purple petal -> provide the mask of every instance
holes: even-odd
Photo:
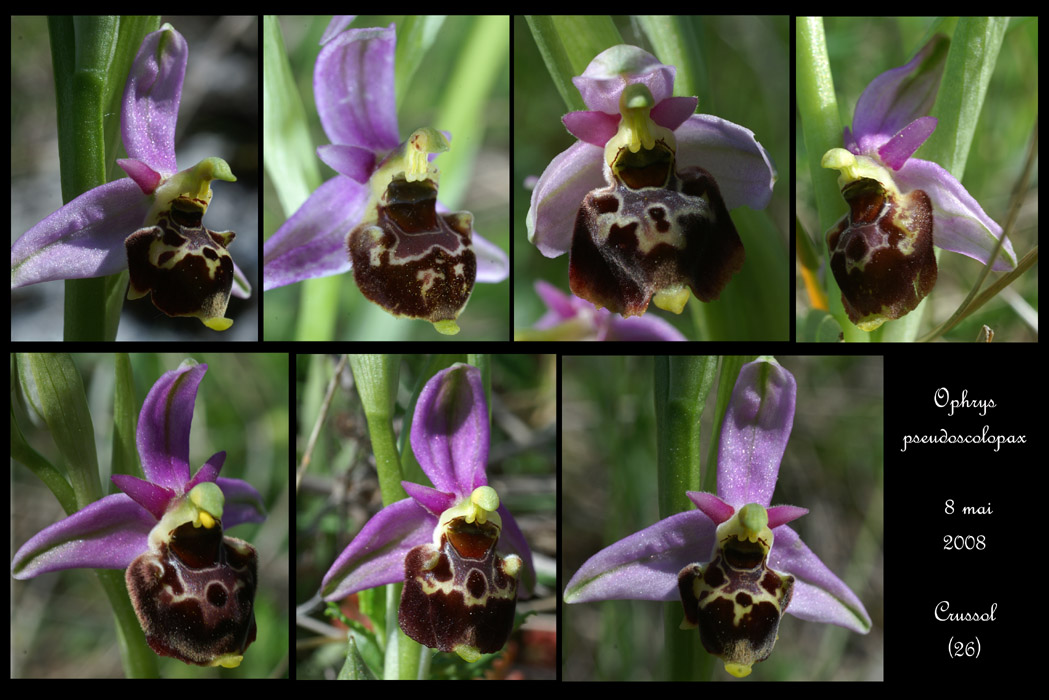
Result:
[[[386,28],[351,29],[340,34],[324,46],[317,58],[314,76],[315,101],[324,130],[332,144],[356,146],[373,151],[389,151],[399,146],[394,87],[394,56],[396,44],[395,24]]]
[[[411,482],[402,481],[401,485],[416,503],[438,518],[446,510],[454,506],[457,500],[456,495]]]
[[[698,104],[698,97],[669,97],[655,105],[651,112],[651,118],[658,124],[673,131],[677,129],[693,115]]]
[[[158,520],[162,518],[172,500],[179,496],[172,490],[133,476],[120,474],[111,475],[111,480],[126,494],[133,500],[151,513]]]
[[[857,102],[854,114],[852,136],[862,153],[872,153],[899,131],[918,118],[927,115],[933,106],[946,61],[950,40],[942,35],[936,35],[905,65],[888,71],[875,78],[864,91]]]
[[[130,178],[124,178],[92,189],[76,198],[31,228],[14,243],[11,250],[12,288],[53,280],[86,278],[109,275],[128,267],[124,239],[142,226],[152,202]]]
[[[768,519],[769,519],[768,526],[773,529],[808,514],[809,510],[805,508],[801,507],[786,505],[772,507],[767,509]]]
[[[603,164],[603,149],[584,142],[578,141],[556,157],[545,169],[532,193],[530,206],[526,220],[529,241],[535,244],[545,257],[557,257],[570,250],[576,215],[587,192],[606,185],[602,172]]]
[[[189,491],[198,484],[204,482],[215,482],[225,461],[226,455],[226,451],[220,451],[212,456],[193,476],[191,480],[185,484],[185,492]]]
[[[529,595],[534,589],[536,581],[536,575],[531,550],[523,533],[520,529],[514,518],[505,505],[499,505],[498,512],[502,521],[502,528],[497,549],[501,554],[517,554],[523,560],[523,567],[520,579],[523,585],[523,591]]]
[[[786,612],[805,620],[838,625],[860,633],[867,633],[871,626],[871,620],[861,601],[841,579],[836,576],[804,543],[795,531],[788,526],[782,526],[774,529],[774,544],[769,556],[769,568],[793,574],[797,578],[792,599]]]
[[[616,135],[621,117],[617,114],[613,115],[597,111],[578,111],[568,113],[561,118],[566,129],[574,136],[584,142],[603,148],[607,141]]]
[[[727,521],[735,512],[735,508],[731,505],[726,503],[713,494],[702,492],[692,492],[690,491],[685,493],[689,499],[717,525]]]
[[[769,155],[756,139],[752,131],[742,126],[714,116],[701,114],[692,116],[674,132],[678,143],[677,170],[690,166],[699,166],[709,171],[717,182],[726,206],[730,210],[744,204],[753,209],[763,209],[770,201],[776,174]]]
[[[924,190],[932,202],[934,226],[933,233],[935,246],[968,256],[986,264],[1002,233],[1002,228],[986,214],[980,205],[950,173],[936,163],[911,157],[895,176],[896,183],[905,193],[915,189]],[[1011,241],[1007,239],[992,268],[997,271],[1005,271],[1015,268],[1017,260]]]
[[[657,104],[672,95],[676,67],[661,64],[655,56],[637,47],[628,45],[618,45],[604,51],[594,58],[582,75],[572,79],[589,109],[619,115],[619,98],[627,84],[641,83],[647,86]]]
[[[148,195],[153,193],[162,181],[163,176],[145,163],[136,159],[130,158],[128,159],[117,159],[117,163],[139,187],[144,194]]]
[[[360,221],[369,196],[367,187],[347,177],[339,175],[323,184],[264,244],[264,291],[309,279],[347,272],[351,268],[345,237]]]
[[[773,360],[760,359],[744,365],[738,376],[722,426],[718,462],[718,496],[724,501],[737,507],[752,502],[768,507],[775,487],[779,467],[792,427],[795,408],[796,384],[793,375]]]
[[[510,267],[507,255],[499,246],[489,241],[472,230],[471,240],[477,264],[476,283],[498,283],[508,278]]]
[[[431,541],[437,521],[413,500],[409,498],[394,503],[384,508],[366,523],[364,527],[338,557],[323,579],[321,593],[325,600],[338,600],[358,591],[404,580],[404,559],[408,551],[415,546]]]
[[[182,365],[162,375],[153,386],[143,403],[139,419],[137,435],[137,445],[147,479],[155,484],[166,487],[180,495],[185,492],[185,485],[190,480],[189,451],[190,429],[198,386],[208,368],[206,364]]]
[[[125,494],[115,494],[105,497],[36,534],[19,549],[12,561],[12,574],[16,579],[23,580],[51,571],[73,568],[90,568],[123,569],[148,548],[148,535],[157,520]]]
[[[920,147],[935,130],[938,120],[932,117],[922,117],[912,122],[896,133],[884,144],[877,150],[880,160],[894,170],[899,170],[911,155]]]
[[[129,156],[148,165],[168,178],[178,172],[174,146],[174,137],[180,99],[188,55],[188,47],[183,36],[166,23],[161,29],[146,36],[135,58],[124,92],[122,122],[123,143]]]
[[[432,376],[423,389],[418,399],[411,428],[411,445],[420,466],[438,490],[457,494],[460,498],[469,496],[475,488],[487,484],[486,471],[489,445],[489,426],[486,400],[479,370],[475,367],[458,363]]]
[[[318,156],[321,160],[339,173],[366,185],[375,169],[376,160],[374,151],[353,146],[326,144],[318,147],[317,152]]]
[[[549,311],[534,326],[540,329],[548,328],[575,317],[580,311],[574,302],[577,298],[565,293],[554,285],[544,280],[537,280],[534,285],[537,294]]]
[[[222,523],[225,528],[230,528],[243,523],[259,523],[264,521],[266,517],[264,502],[258,491],[248,483],[239,479],[219,477],[215,481],[224,494],[225,500],[223,511]]]
[[[606,309],[600,309],[598,313],[605,312],[601,315],[605,326],[599,329],[597,340],[616,341],[684,341],[688,340],[685,336],[666,320],[652,314],[648,314],[642,317],[623,318],[618,314],[613,314]]]
[[[679,600],[677,574],[685,565],[695,562],[705,563],[711,559],[716,537],[716,525],[701,511],[689,511],[674,515],[608,546],[587,560],[573,576],[566,587],[564,597],[566,604],[599,600],[626,599],[670,601]]]
[[[651,314],[641,317],[622,318],[617,314],[612,314],[606,309],[596,309],[593,304],[570,294],[566,294],[553,285],[539,279],[535,283],[536,293],[550,310],[533,325],[536,330],[550,329],[562,323],[575,321],[580,332],[588,334],[586,339],[601,341],[686,341],[686,337],[667,321]]]

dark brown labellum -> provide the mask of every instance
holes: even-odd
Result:
[[[790,603],[795,577],[770,570],[766,563],[767,544],[728,538],[716,551],[714,559],[707,565],[691,564],[679,572],[679,591],[688,627],[698,627],[704,648],[725,662],[727,670],[734,675],[746,675],[753,664],[766,659],[770,654],[776,641],[780,619]]]
[[[713,176],[701,167],[689,167],[675,173],[673,153],[660,141],[655,149],[631,153],[624,148],[606,174],[611,180],[609,186],[587,193],[577,215],[570,256],[570,286],[575,295],[625,317],[644,314],[654,295],[663,290],[688,287],[700,301],[716,300],[733,275],[741,269],[746,254]]]
[[[224,318],[232,288],[234,273],[233,260],[226,249],[236,235],[231,232],[214,232],[202,226],[203,201],[181,197],[173,202],[170,210],[160,214],[156,225],[139,229],[126,239],[130,283],[128,298],[135,299],[149,293],[155,306],[169,316],[195,316],[217,331],[227,329],[232,322]]]
[[[933,218],[931,202],[923,190],[915,190],[905,195],[893,196],[877,179],[861,178],[847,185],[842,191],[851,211],[827,232],[831,269],[841,291],[842,303],[851,321],[863,330],[874,330],[885,321],[899,318],[913,310],[934,286],[937,276],[937,266],[933,248]]]
[[[131,599],[149,645],[159,655],[173,657],[190,664],[210,666],[241,655],[257,636],[253,606],[257,582],[257,553],[251,545],[239,539],[222,536],[221,524],[208,528],[187,523],[175,529],[169,541],[138,556],[126,570],[126,582]]]
[[[466,523],[462,517],[449,523],[438,548],[430,544],[419,545],[408,552],[405,562],[405,581],[399,613],[400,627],[408,637],[428,647],[467,656],[466,650],[492,654],[504,646],[513,628],[517,583],[517,568],[495,554],[499,529],[490,524]]]
[[[476,258],[471,245],[472,214],[465,212],[441,214],[436,211],[437,185],[431,181],[407,182],[402,175],[392,181],[377,208],[378,220],[359,225],[348,235],[347,243],[355,280],[364,296],[395,315],[427,320],[433,322],[455,320],[468,301],[476,278]]]

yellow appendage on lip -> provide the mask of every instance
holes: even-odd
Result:
[[[210,529],[215,526],[222,516],[224,504],[224,496],[220,488],[214,482],[204,482],[195,486],[189,493],[189,499],[198,510],[193,522],[195,527],[203,526]]]

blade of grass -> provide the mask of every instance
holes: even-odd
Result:
[[[582,74],[592,59],[607,48],[624,43],[610,16],[527,16],[527,20],[533,36],[556,87],[570,110],[576,111],[587,109],[570,78]]]

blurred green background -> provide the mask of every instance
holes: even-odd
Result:
[[[1013,189],[1021,172],[1038,115],[1038,18],[1013,18],[1006,33],[990,83],[967,162],[962,183],[992,219],[1004,226]],[[884,71],[906,64],[926,41],[934,18],[825,18],[823,23],[842,125],[851,125],[857,99],[870,82]],[[1037,266],[946,335],[947,340],[974,341],[982,323],[996,331],[995,340],[1037,341],[1038,281]],[[939,257],[938,283],[926,306],[923,332],[949,317],[969,292],[982,267],[976,260],[948,252]],[[818,224],[800,119],[796,126],[796,149],[797,213],[821,254],[825,251],[824,232],[816,230]],[[1038,166],[1036,161],[1022,211],[1011,237],[1019,259],[1037,244],[1038,199]],[[798,317],[810,308],[799,273],[796,292]],[[991,273],[992,282],[1001,273]],[[920,148],[915,157],[923,157]]]
[[[195,472],[214,453],[224,450],[228,453],[220,476],[244,479],[258,489],[267,507],[267,520],[261,524],[242,524],[232,529],[229,534],[252,543],[259,553],[259,582],[255,605],[257,637],[237,669],[201,668],[158,656],[162,678],[279,677],[287,676],[289,584],[288,535],[288,355],[280,354],[156,353],[130,355],[138,408],[157,379],[189,357],[209,366],[198,390],[190,438],[190,471]],[[12,581],[12,677],[124,677],[111,610],[94,574],[85,568],[45,574],[27,581]],[[104,493],[119,492],[108,479],[113,425],[113,356],[109,354],[77,354],[72,356],[83,378],[93,424]],[[11,464],[12,554],[36,532],[66,516],[52,494],[24,465]],[[62,469],[61,459],[45,427],[36,426],[21,405],[12,400],[13,413],[30,445]]]
[[[455,69],[479,19],[468,16],[447,16],[406,89],[397,113],[400,136],[405,139],[416,127],[428,126],[452,131],[451,150],[470,149],[471,156],[454,168],[446,168],[451,152],[434,161],[441,170],[441,201],[451,208],[471,211],[475,217],[474,230],[506,252],[509,247],[509,56],[483,96],[474,94],[482,85],[477,81],[452,79],[452,75],[469,76]],[[343,289],[339,294],[334,339],[447,341],[426,322],[394,318],[360,294],[350,274],[339,276]],[[319,41],[331,16],[279,18],[284,43],[306,112],[314,147],[329,143],[318,118],[313,96],[314,65],[321,48]],[[495,284],[477,284],[467,307],[458,320],[462,332],[455,339],[509,340],[509,282]],[[293,338],[298,314],[310,312],[300,307],[301,283],[267,291],[265,307],[265,340]],[[294,212],[283,212],[267,172],[264,181],[263,231],[265,240]],[[456,100],[467,102],[479,98],[480,110],[456,116],[456,127],[443,123],[438,114],[451,114]],[[402,28],[403,16],[358,16],[351,27],[387,27],[392,21]],[[318,160],[314,149],[301,157],[315,159],[325,182],[336,173]],[[489,36],[487,41],[507,43],[508,35]],[[493,66],[476,67],[477,74],[487,73]],[[463,193],[450,201],[445,197],[454,190]],[[442,112],[442,105],[452,105]]]
[[[715,17],[689,17],[704,63],[697,112],[719,116],[751,129],[770,154],[779,175],[770,205],[759,213],[742,206],[733,212],[733,218],[746,246],[749,234],[768,247],[766,251],[782,259],[782,286],[769,290],[775,304],[783,304],[775,313],[776,325],[764,324],[760,337],[787,339],[789,331],[788,278],[789,262],[788,221],[793,172],[790,167],[789,107],[790,103],[789,17],[784,16],[762,17]],[[577,140],[562,126],[561,117],[569,111],[551,79],[524,18],[515,16],[514,25],[514,241],[514,327],[530,328],[546,310],[534,291],[535,280],[543,279],[568,292],[568,255],[547,259],[528,241],[525,221],[532,193],[525,181],[539,177],[549,162]],[[613,19],[625,43],[654,51],[632,17],[616,15]],[[720,302],[738,308],[744,303],[733,295],[746,296],[747,266],[726,289]],[[696,336],[689,310],[679,316],[652,307],[648,311],[668,320],[690,337]],[[771,277],[759,275],[760,282],[769,285]],[[747,251],[748,256],[757,255],[752,245]]]
[[[873,621],[873,630],[865,636],[834,626],[802,621],[788,614],[781,623],[778,643],[769,659],[754,666],[750,680],[880,680],[883,676],[883,584],[882,359],[875,357],[776,357],[794,375],[798,387],[794,424],[771,505],[788,504],[809,508],[809,514],[791,524],[808,546],[860,597]],[[597,551],[658,521],[656,465],[656,433],[651,357],[565,357],[563,361],[562,412],[563,585]],[[664,643],[661,603],[645,601],[602,601],[562,606],[563,679],[570,680],[663,680],[662,651]],[[702,454],[706,454],[717,386],[711,388],[702,420]],[[713,680],[734,680],[716,663]],[[704,475],[716,465],[703,464]]]

